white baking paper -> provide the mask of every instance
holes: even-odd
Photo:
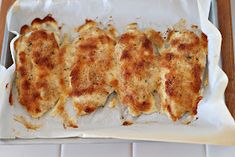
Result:
[[[221,40],[220,32],[207,20],[208,10],[208,0],[203,2],[198,0],[136,0],[81,0],[77,1],[73,0],[39,0],[35,1],[27,0],[21,0],[14,3],[8,14],[7,21],[7,26],[9,31],[19,32],[20,27],[25,24],[29,24],[34,18],[38,17],[42,18],[50,13],[58,21],[60,25],[64,25],[64,31],[72,30],[73,28],[83,24],[86,18],[93,19],[107,23],[111,15],[115,26],[121,33],[124,27],[131,22],[137,22],[141,28],[151,27],[161,31],[163,31],[177,23],[181,19],[185,19],[190,27],[193,23],[199,26],[208,37],[209,42],[208,45],[209,50],[208,55],[209,84],[204,93],[203,98],[199,105],[198,112],[199,119],[186,126],[180,122],[174,123],[165,116],[157,113],[150,115],[143,115],[135,119],[135,123],[130,126],[122,126],[120,118],[122,106],[118,105],[113,109],[109,109],[108,104],[103,108],[99,108],[96,112],[78,119],[79,128],[70,128],[64,129],[59,117],[53,117],[48,113],[40,119],[32,119],[17,101],[17,93],[13,82],[13,88],[14,106],[9,106],[9,99],[10,87],[6,88],[6,84],[12,85],[14,78],[15,63],[7,69],[0,65],[0,138],[4,139],[25,138],[53,138],[76,137],[107,138],[132,139],[139,140],[164,141],[173,141],[199,143],[235,144],[235,126],[234,121],[224,103],[224,92],[228,79],[224,73],[218,65],[220,56]],[[27,120],[37,125],[42,125],[37,131],[26,129],[22,124],[14,120],[18,115],[23,115]],[[14,61],[14,50],[13,45],[16,38],[11,41],[11,51]]]

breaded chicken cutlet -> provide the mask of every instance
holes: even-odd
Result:
[[[72,68],[70,75],[71,79],[71,96],[78,115],[82,115],[87,114],[93,112],[97,108],[104,105],[108,96],[115,90],[112,87],[112,82],[115,82],[113,71],[115,67],[114,56],[114,50],[116,42],[114,36],[110,33],[98,27],[97,23],[91,20],[86,20],[86,23],[78,28],[79,38],[74,41],[72,45],[72,49],[76,61]]]
[[[151,39],[161,38],[158,35],[155,37],[152,32],[147,32],[147,35],[141,31],[137,28],[137,24],[133,23],[128,26],[126,32],[120,36],[120,37],[115,48],[115,52],[117,57],[118,69],[118,85],[116,89],[119,98],[121,103],[128,106],[129,111],[132,116],[137,116],[143,113],[147,114],[152,113],[157,111],[156,102],[154,95],[154,91],[156,90],[157,79],[159,71],[157,66],[156,57],[154,51],[153,44],[147,36],[152,37]]]
[[[162,112],[166,113],[173,121],[180,119],[183,115],[187,113],[192,116],[197,115],[197,107],[199,102],[202,98],[200,90],[202,85],[202,79],[206,64],[207,48],[207,37],[203,32],[198,34],[192,31],[186,29],[182,30],[178,30],[172,29],[169,33],[164,45],[165,48],[161,49],[160,54],[157,59],[159,64],[160,72],[159,76],[161,77],[158,86],[158,94],[160,95],[161,105]]]
[[[15,44],[16,58],[16,84],[18,92],[18,99],[21,105],[25,107],[30,115],[34,118],[40,117],[55,105],[59,98],[61,89],[59,83],[59,78],[58,74],[60,69],[58,66],[59,40],[59,36],[55,33],[58,29],[57,23],[50,15],[41,20],[42,19],[37,18],[31,22],[31,26],[26,25],[22,27],[20,33],[20,37],[16,40]]]

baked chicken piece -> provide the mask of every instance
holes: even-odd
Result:
[[[180,119],[183,115],[187,113],[192,116],[197,115],[197,107],[199,102],[202,98],[200,90],[202,85],[202,79],[204,71],[206,65],[207,49],[207,36],[203,33],[194,32],[186,29],[180,30],[173,29],[169,31],[168,36],[164,44],[164,48],[160,50],[160,54],[158,57],[158,62],[160,70],[160,79],[158,83],[158,93],[160,96],[161,104],[161,108],[162,112],[166,113],[173,121]]]
[[[108,96],[114,91],[112,84],[116,83],[114,75],[115,66],[114,51],[116,42],[113,34],[108,31],[104,30],[99,27],[97,23],[91,20],[86,20],[86,23],[78,28],[79,37],[74,41],[70,50],[75,58],[75,62],[72,67],[70,75],[71,94],[74,104],[74,106],[77,111],[77,115],[81,115],[88,114],[92,112],[97,108],[104,105]]]
[[[128,106],[129,113],[134,116],[137,116],[143,113],[145,114],[149,114],[157,111],[156,100],[154,93],[156,89],[157,80],[159,72],[157,65],[156,54],[155,54],[153,45],[151,41],[152,39],[155,43],[162,40],[159,35],[159,34],[148,31],[147,34],[141,31],[137,28],[137,24],[133,23],[128,26],[126,32],[120,36],[120,37],[115,48],[115,53],[117,57],[118,69],[118,74],[117,76],[118,80],[118,84],[116,88],[116,91],[121,103]],[[162,45],[160,43],[156,45]],[[150,37],[150,39],[147,38]]]
[[[59,98],[60,94],[59,71],[60,69],[58,59],[59,50],[59,46],[60,42],[58,34],[59,29],[58,28],[57,23],[50,15],[42,19],[38,18],[32,21],[31,26],[26,25],[22,27],[20,32],[20,36],[17,40],[14,45],[16,54],[16,85],[18,92],[18,99],[20,104],[25,107],[30,115],[34,118],[39,118],[56,104]]]

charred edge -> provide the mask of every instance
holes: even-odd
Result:
[[[129,126],[133,124],[133,122],[129,121],[125,121],[121,124],[124,126]]]
[[[13,97],[12,88],[10,90],[9,99],[9,103],[12,107],[13,105]]]
[[[172,112],[171,108],[168,104],[167,106],[167,110],[172,120],[173,122],[174,120],[174,122],[178,120],[179,119],[175,116],[174,115]]]
[[[51,14],[48,14],[47,16],[42,19],[38,18],[36,18],[32,21],[31,25],[37,24],[41,24],[49,22],[56,23],[57,24],[56,20],[53,18]]]
[[[20,34],[23,35],[29,32],[30,31],[30,27],[27,25],[23,25],[20,30]]]

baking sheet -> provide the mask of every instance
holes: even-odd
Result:
[[[108,22],[109,17],[112,16],[116,27],[121,32],[125,25],[131,22],[139,22],[141,29],[150,26],[160,30],[165,30],[167,27],[176,23],[182,18],[186,19],[189,25],[194,24],[199,25],[209,38],[209,53],[208,57],[209,63],[209,85],[205,92],[204,99],[200,102],[198,112],[199,119],[191,124],[186,126],[179,123],[173,123],[164,116],[158,114],[154,114],[149,116],[141,116],[134,125],[126,127],[120,126],[120,116],[119,109],[110,110],[107,106],[94,114],[78,119],[79,129],[69,129],[64,130],[59,118],[53,118],[48,115],[39,120],[32,120],[17,102],[12,108],[8,102],[9,89],[5,88],[6,84],[14,79],[14,72],[15,64],[8,69],[0,66],[0,92],[0,104],[4,104],[0,108],[0,138],[13,138],[17,137],[24,138],[38,138],[71,137],[75,136],[84,137],[108,137],[127,139],[155,140],[174,141],[182,141],[208,143],[216,143],[235,144],[235,139],[230,137],[233,135],[234,122],[224,103],[223,93],[227,83],[227,78],[218,65],[221,40],[220,34],[216,28],[208,22],[206,14],[198,0],[190,1],[180,0],[176,1],[170,0],[165,1],[161,0],[150,0],[146,1],[136,0],[121,1],[115,0],[103,0],[98,1],[92,0],[87,1],[83,0],[79,1],[65,1],[59,0],[36,1],[23,0],[15,2],[8,15],[8,29],[12,31],[18,31],[21,26],[32,21],[36,17],[44,17],[50,12],[60,24],[65,23],[65,31],[73,28],[83,23],[86,18],[94,19],[98,17],[98,21]],[[23,114],[28,119],[34,123],[44,125],[37,131],[28,130],[22,125],[14,120],[15,116]]]

